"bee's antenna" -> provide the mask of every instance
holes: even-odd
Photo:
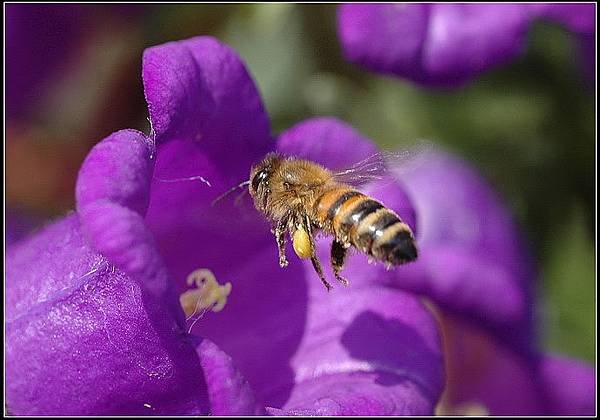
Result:
[[[213,206],[220,201],[236,190],[247,186],[251,183],[247,180],[243,182],[225,192],[215,199],[211,204],[211,206]]]

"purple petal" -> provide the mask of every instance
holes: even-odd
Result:
[[[393,4],[375,5],[351,4],[341,6],[338,15],[339,36],[347,59],[374,71],[397,75],[425,85],[453,87],[460,85],[488,69],[506,63],[524,49],[524,39],[530,15],[528,9],[518,5],[436,4],[432,5],[412,4],[397,5]]]
[[[250,165],[259,159],[272,147],[268,117],[259,94],[242,61],[232,49],[210,37],[197,37],[188,40],[173,42],[149,48],[144,52],[143,67],[144,88],[152,126],[158,144],[173,140],[182,140],[198,143],[211,162],[218,164],[222,174],[233,183],[248,176]]]
[[[293,391],[286,409],[280,410],[268,410],[272,415],[315,416],[387,416],[410,415],[432,415],[432,401],[415,383],[386,373],[376,372],[372,373],[363,372],[359,373],[342,373],[326,375],[300,383]]]
[[[367,4],[348,4],[340,6],[338,17],[338,32],[345,56],[349,61],[359,64],[372,71],[399,76],[427,86],[442,87],[457,87],[478,76],[485,71],[507,63],[524,51],[528,27],[535,18],[540,18],[558,21],[574,32],[589,35],[595,33],[595,6],[591,4],[539,4]]]
[[[121,130],[111,135],[96,145],[88,155],[80,170],[76,187],[77,207],[81,209],[94,202],[106,200],[124,206],[144,216],[148,205],[150,182],[153,166],[151,155],[150,140],[143,134],[134,130]]]
[[[515,280],[514,276],[504,267],[492,259],[482,258],[458,246],[429,246],[423,245],[417,262],[401,268],[396,279],[397,285],[405,289],[430,297],[435,301],[441,303],[442,307],[484,319],[486,323],[513,326],[522,322],[527,318],[529,310],[524,290]]]
[[[171,271],[183,274],[176,277],[182,283],[188,273],[197,268],[208,268],[214,273],[219,283],[231,282],[232,289],[224,309],[217,313],[208,312],[194,324],[191,318],[189,325],[193,332],[212,341],[235,362],[236,366],[255,392],[257,400],[266,405],[276,407],[282,406],[294,385],[294,376],[290,361],[304,333],[306,313],[307,292],[301,263],[290,259],[290,265],[284,271],[278,266],[277,249],[266,225],[263,232],[270,242],[255,245],[241,237],[229,240],[208,229],[198,238],[210,245],[196,246],[178,258],[167,258]],[[192,244],[194,239],[183,232],[175,236],[183,243]],[[184,248],[175,246],[175,252]]]
[[[388,74],[398,74],[413,79],[419,80],[426,76],[422,61],[422,49],[427,37],[430,6],[421,4],[344,4],[338,8],[338,32],[345,58],[351,62],[358,63],[371,70]]]
[[[395,75],[427,86],[442,87],[458,87],[488,70],[506,64],[525,50],[527,30],[535,18],[539,18],[557,21],[576,33],[590,35],[595,32],[595,4],[435,4],[348,4],[340,6],[338,16],[338,31],[345,57],[350,61],[359,64],[372,71]]]
[[[312,160],[332,170],[338,170],[346,168],[378,152],[374,144],[347,124],[335,118],[329,117],[322,117],[305,120],[284,131],[277,140],[277,150],[283,154]]]
[[[284,407],[290,413],[320,415],[408,415],[430,415],[443,387],[443,366],[438,333],[435,322],[428,311],[412,296],[396,291],[373,287],[362,288],[357,286],[337,289],[333,292],[325,293],[309,264],[305,264],[308,280],[312,278],[311,289],[319,288],[311,294],[304,337],[292,361],[297,383]]]
[[[592,3],[573,3],[551,4],[538,3],[530,5],[534,12],[538,17],[543,18],[561,23],[571,31],[582,34],[595,34],[595,12],[596,6]]]
[[[35,305],[50,299],[52,295],[69,287],[74,279],[82,276],[90,270],[91,261],[95,259],[95,254],[79,236],[71,238],[63,234],[75,230],[79,227],[79,221],[76,215],[71,215],[60,223],[49,225],[36,235],[15,245],[7,255],[6,276],[6,313],[8,318],[17,317]],[[28,265],[45,254],[54,256],[59,263],[44,259],[43,263]]]
[[[438,409],[441,414],[464,414],[473,409],[495,415],[593,415],[595,400],[595,369],[588,364],[560,356],[531,353],[527,354],[513,350],[511,346],[489,335],[486,331],[446,315],[439,318],[443,328],[445,344],[444,349],[448,375],[446,388],[443,400]]]
[[[160,296],[168,291],[169,277],[164,267],[162,259],[156,248],[153,236],[147,227],[142,217],[137,213],[120,205],[109,202],[97,202],[84,207],[81,212],[82,229],[93,248],[107,257],[111,263],[118,267],[134,278],[145,279],[142,287],[151,292],[156,296]]]
[[[131,130],[122,130],[108,137],[93,148],[83,164],[78,177],[76,190],[78,211],[82,222],[82,227],[94,249],[104,254],[112,263],[132,276],[145,279],[144,286],[159,296],[167,290],[168,277],[163,265],[162,260],[155,247],[153,238],[143,219],[148,203],[152,169],[151,150],[147,138],[141,133]]]
[[[398,269],[395,285],[428,295],[444,307],[460,312],[479,323],[483,323],[514,339],[515,343],[532,339],[532,288],[536,273],[533,258],[512,216],[489,185],[472,169],[465,163],[445,153],[435,152],[423,157],[422,163],[407,170],[401,169],[398,173],[419,215],[417,243],[421,251],[418,262]]]
[[[232,181],[231,175],[225,175],[222,171],[221,161],[214,161],[204,152],[201,144],[184,140],[173,140],[158,146],[155,169],[151,187],[150,203],[146,217],[147,223],[157,238],[172,237],[175,231],[195,229],[201,231],[208,229],[214,231],[218,228],[233,232],[241,236],[256,228],[256,222],[258,215],[249,201],[238,205],[235,200],[244,190],[236,191],[226,199],[213,206],[211,204],[217,197],[249,177],[250,166],[244,169],[244,175]],[[190,244],[192,252],[200,236],[196,236]],[[248,224],[248,219],[255,221]]]
[[[593,416],[595,412],[596,389],[595,368],[588,364],[580,361],[557,355],[547,355],[541,359],[539,366],[539,373],[546,397],[551,409],[551,414],[561,416]]]
[[[489,69],[507,63],[523,52],[525,45],[525,37],[529,21],[529,11],[521,6],[512,4],[438,4],[433,5],[428,26],[428,35],[423,47],[423,66],[429,77],[435,80],[444,80],[452,84],[466,81]]]
[[[192,252],[199,236],[209,221],[218,224],[226,220],[225,213],[238,223],[233,225],[227,223],[225,227],[230,230],[237,229],[242,235],[257,224],[246,224],[248,210],[242,211],[228,200],[210,209],[210,203],[221,194],[248,178],[251,166],[265,155],[273,145],[269,130],[269,122],[258,92],[242,61],[232,49],[210,37],[199,37],[165,44],[145,50],[143,71],[145,91],[152,123],[157,142],[156,161],[150,205],[146,220],[156,236],[171,243],[174,231],[194,229],[192,242],[183,244],[187,252]]]
[[[180,326],[164,302],[164,296],[159,299],[143,290],[143,280],[134,280],[89,247],[82,236],[77,215],[72,215],[46,228],[37,235],[17,245],[7,256],[6,289],[6,392],[8,411],[17,415],[204,414],[207,410],[206,391],[197,357],[192,346],[184,340]]]
[[[544,402],[535,371],[535,356],[523,354],[513,351],[510,345],[490,335],[486,330],[471,322],[466,322],[445,314],[439,317],[444,337],[444,352],[447,368],[447,383],[439,414],[465,414],[472,408],[494,415],[529,415],[544,414]]]
[[[399,168],[398,175],[408,193],[415,203],[416,210],[419,215],[419,239],[423,245],[434,244],[459,244],[474,252],[478,251],[492,256],[503,265],[516,273],[521,274],[520,279],[524,283],[530,280],[525,274],[531,274],[535,264],[528,260],[531,256],[512,214],[506,207],[489,183],[466,162],[448,153],[438,151],[423,155],[421,163],[409,168]]]
[[[250,386],[235,367],[232,359],[218,348],[215,344],[205,338],[196,349],[203,369],[207,384],[211,409],[210,415],[223,416],[248,415],[260,415],[265,413],[264,407],[258,405]]]
[[[207,265],[221,282],[230,281],[233,286],[227,305],[219,314],[207,314],[196,324],[195,331],[213,341],[231,357],[261,401],[270,407],[313,410],[315,401],[306,395],[335,398],[349,410],[358,410],[360,399],[369,399],[373,404],[363,410],[381,410],[379,414],[405,412],[431,413],[442,388],[442,363],[436,326],[430,315],[414,298],[397,291],[378,289],[336,289],[330,293],[326,292],[309,264],[290,258],[290,265],[284,271],[278,267],[275,246],[251,257],[243,266],[236,257],[216,264],[200,249],[198,259]],[[324,384],[334,374],[351,375],[356,381],[356,388],[335,394]],[[306,284],[312,291],[309,298]],[[316,381],[322,376],[324,382]]]

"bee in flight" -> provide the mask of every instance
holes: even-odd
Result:
[[[331,264],[335,278],[343,284],[349,284],[340,274],[346,259],[348,250],[351,246],[388,266],[395,266],[415,260],[417,256],[414,236],[409,226],[393,211],[380,202],[358,191],[355,186],[375,178],[374,173],[382,167],[379,155],[375,155],[344,171],[334,172],[312,161],[271,153],[251,169],[249,181],[245,182],[253,199],[255,207],[273,222],[281,268],[289,265],[285,255],[286,231],[291,236],[295,253],[302,259],[310,258],[314,268],[327,290],[331,288],[324,275],[321,264],[316,255],[314,236],[317,231],[333,236],[331,248]]]

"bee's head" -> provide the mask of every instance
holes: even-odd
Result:
[[[265,157],[262,161],[252,167],[249,180],[249,191],[257,206],[266,207],[266,201],[271,190],[269,183],[271,176],[281,160],[281,157],[273,152]]]

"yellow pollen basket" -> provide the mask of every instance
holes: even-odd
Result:
[[[187,276],[187,283],[190,287],[195,284],[196,288],[188,290],[180,295],[180,303],[187,317],[200,310],[211,308],[213,312],[218,312],[222,310],[227,302],[227,298],[231,291],[232,286],[230,282],[220,286],[211,270],[202,268],[194,271]]]
[[[300,258],[305,259],[312,257],[313,253],[313,250],[309,235],[304,229],[298,228],[294,233],[292,238],[294,251]]]

